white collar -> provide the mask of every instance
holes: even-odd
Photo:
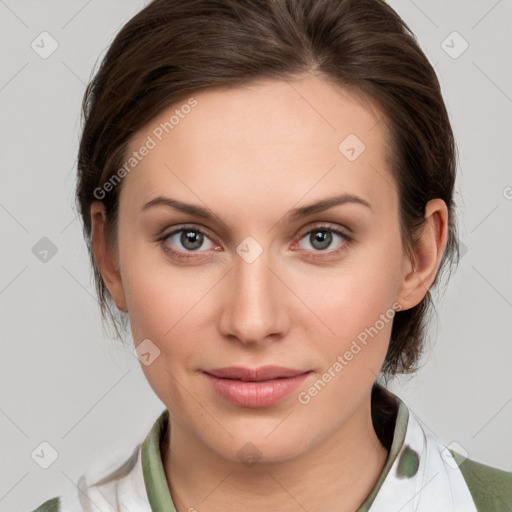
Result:
[[[448,448],[438,439],[431,434],[428,429],[410,409],[408,409],[408,419],[404,441],[394,461],[371,506],[368,510],[372,512],[387,512],[391,510],[399,512],[478,512],[465,480],[458,466]]]

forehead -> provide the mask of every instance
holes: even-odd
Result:
[[[382,114],[375,104],[315,76],[309,74],[289,81],[266,80],[242,86],[213,88],[197,92],[164,110],[133,137],[129,146],[129,155],[146,145],[152,147],[124,179],[122,194],[140,206],[158,194],[181,194],[182,199],[201,198],[213,205],[240,200],[246,207],[267,204],[295,205],[303,196],[305,201],[323,196],[333,190],[361,195],[378,206],[396,198],[392,179],[386,164],[386,129]]]

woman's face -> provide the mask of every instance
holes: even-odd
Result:
[[[397,187],[385,160],[385,127],[378,109],[308,74],[299,81],[264,81],[252,86],[205,90],[161,113],[131,140],[130,151],[138,161],[122,180],[119,209],[118,243],[121,286],[113,294],[119,307],[128,310],[135,345],[140,345],[142,368],[152,388],[172,414],[170,419],[207,447],[232,461],[251,455],[262,460],[287,460],[322,442],[358,415],[368,415],[370,391],[386,355],[394,311],[401,299],[404,278],[411,268],[400,243]],[[298,370],[302,377],[263,384],[214,378],[206,372],[233,366],[254,369],[269,365]],[[304,207],[341,197],[328,208]]]

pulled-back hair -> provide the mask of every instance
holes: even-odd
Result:
[[[384,121],[389,133],[387,160],[399,192],[400,229],[404,250],[411,255],[414,239],[423,225],[426,203],[438,197],[446,203],[449,215],[448,239],[434,285],[448,263],[457,263],[458,253],[453,196],[456,166],[455,142],[436,74],[407,25],[383,0],[154,0],[125,25],[110,46],[97,72],[87,88],[82,105],[83,127],[78,156],[78,180],[76,193],[103,317],[111,320],[118,336],[126,327],[128,317],[117,309],[103,280],[92,251],[90,206],[98,198],[96,193],[126,162],[127,147],[134,134],[165,109],[198,91],[210,88],[242,85],[263,79],[288,80],[305,73],[316,73],[331,83],[367,97],[384,112]],[[433,304],[428,292],[417,306],[396,313],[388,352],[381,372],[385,377],[414,371],[423,351],[428,315]],[[116,244],[118,200],[122,182],[100,198],[106,209],[106,239],[112,248]]]

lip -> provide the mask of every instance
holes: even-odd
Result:
[[[221,397],[234,404],[240,406],[254,408],[266,407],[274,404],[287,396],[301,384],[311,372],[278,366],[264,366],[259,368],[253,369],[242,367],[230,367],[210,369],[203,372],[214,389]]]

